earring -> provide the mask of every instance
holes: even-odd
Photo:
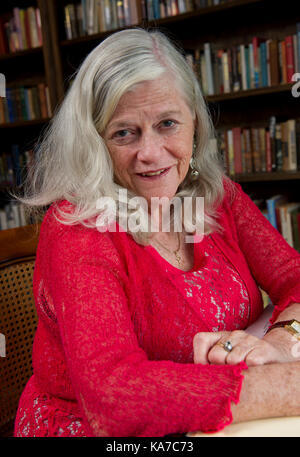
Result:
[[[197,168],[196,167],[196,162],[194,158],[194,153],[196,149],[196,143],[194,143],[193,148],[193,155],[190,161],[191,175],[191,180],[194,181],[198,179],[200,174]]]

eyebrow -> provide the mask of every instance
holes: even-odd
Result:
[[[109,124],[108,127],[110,129],[118,128],[122,128],[127,127],[134,124],[134,122],[130,120],[126,121],[127,120],[122,120],[118,121],[118,120]],[[164,112],[163,112],[158,115],[157,120],[161,121],[160,120],[171,117],[175,115],[181,115],[181,111],[177,110],[169,110]]]

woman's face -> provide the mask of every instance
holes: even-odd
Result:
[[[195,127],[192,113],[181,93],[172,81],[170,76],[165,75],[155,80],[144,82],[136,86],[134,90],[126,93],[122,96],[113,115],[108,124],[103,136],[109,150],[113,162],[115,178],[119,184],[150,201],[151,197],[166,197],[171,198],[176,194],[178,186],[182,183],[188,171],[193,147],[193,139]]]

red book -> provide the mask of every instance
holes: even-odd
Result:
[[[287,83],[287,75],[286,56],[286,44],[284,40],[280,42],[281,52],[281,66],[282,78],[281,82],[283,83]]]
[[[271,172],[272,170],[272,162],[271,145],[270,132],[268,131],[266,131],[266,170],[267,172]]]
[[[5,19],[2,17],[0,17],[0,55],[7,54],[8,54],[9,51],[7,42],[7,38],[4,26]]]
[[[243,172],[242,162],[241,147],[241,129],[240,127],[236,127],[232,129],[233,135],[234,158],[234,168],[235,174],[239,174]]]
[[[24,10],[24,15],[25,33],[26,37],[27,45],[29,49],[33,47],[31,42],[30,29],[29,18],[28,14],[28,10]]]
[[[288,36],[285,38],[286,56],[286,69],[287,81],[288,83],[292,82],[292,77],[295,72],[294,51],[293,36]]]

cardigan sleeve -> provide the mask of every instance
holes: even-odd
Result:
[[[261,288],[267,292],[271,300],[275,306],[270,322],[273,323],[281,312],[291,303],[300,303],[300,254],[287,243],[279,232],[275,229],[252,201],[249,196],[244,193],[239,184],[235,184],[236,188],[236,193],[231,207],[234,217],[239,244],[245,256],[251,271],[254,277]]]
[[[118,253],[108,237],[90,229],[63,226],[63,234],[56,236],[53,229],[49,230],[51,240],[42,239],[40,249],[41,255],[40,262],[45,262],[44,271],[54,310],[70,378],[89,436],[163,436],[169,434],[200,430],[208,432],[222,429],[232,421],[231,401],[238,403],[243,378],[242,371],[248,366],[243,362],[235,366],[225,365],[200,365],[148,360],[146,354],[139,346],[129,311],[126,284],[126,271],[118,260]]]

